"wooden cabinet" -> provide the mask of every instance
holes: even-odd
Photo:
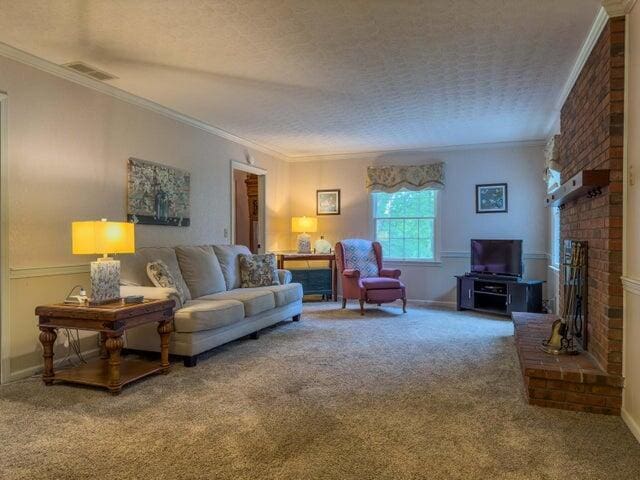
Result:
[[[298,283],[302,284],[304,295],[322,295],[331,298],[332,294],[332,272],[330,268],[299,268],[301,269],[292,268],[290,270],[292,274],[292,281]]]
[[[467,277],[462,277],[460,280],[458,290],[458,309],[474,309],[474,279]]]
[[[464,275],[466,276],[457,276],[457,310],[465,309],[510,316],[514,312],[542,313],[542,287],[543,281],[535,280],[524,280],[512,278]]]
[[[309,262],[313,261],[315,266],[317,261],[328,262],[328,267],[323,266],[319,267],[313,266],[309,268],[290,268],[292,275],[292,281],[298,283],[302,284],[304,295],[322,295],[337,302],[337,267],[335,253],[322,254],[316,253],[303,254],[294,252],[282,252],[277,254],[277,258],[278,268],[282,269],[286,268],[286,261],[305,262]]]

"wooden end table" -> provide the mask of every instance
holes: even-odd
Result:
[[[169,338],[173,328],[173,316],[174,300],[146,300],[139,304],[126,304],[118,302],[96,306],[57,304],[37,307],[35,313],[39,317],[40,341],[43,346],[44,369],[43,382],[48,386],[53,384],[55,380],[107,388],[111,394],[119,394],[124,385],[155,373],[168,373],[170,368],[169,359]],[[100,357],[82,365],[54,372],[54,346],[58,328],[67,328],[100,332]],[[126,329],[157,321],[161,353],[159,363],[141,359],[121,361],[121,351],[124,345],[123,334]]]
[[[284,252],[276,253],[277,257],[277,265],[279,269],[285,269],[284,265],[286,261],[328,261],[332,279],[331,281],[332,299],[333,301],[337,301],[337,265],[335,253],[322,254],[318,253],[310,253]]]

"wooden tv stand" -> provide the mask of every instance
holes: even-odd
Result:
[[[488,313],[509,316],[514,312],[542,313],[542,285],[545,281],[537,280],[524,280],[517,278],[487,275],[480,275],[469,274],[457,276],[457,310],[471,310]]]

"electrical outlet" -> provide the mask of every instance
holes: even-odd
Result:
[[[223,231],[223,235],[225,239],[228,238],[228,230],[226,227]]]

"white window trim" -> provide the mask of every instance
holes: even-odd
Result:
[[[560,213],[557,207],[551,207],[550,218],[549,232],[550,242],[549,254],[550,260],[549,264],[550,268],[554,269],[558,272],[560,266],[562,254],[562,247],[560,244],[561,236]],[[555,220],[554,218],[557,214],[558,228],[558,239],[554,238],[554,224]],[[554,245],[558,249],[557,262],[554,254]]]
[[[383,260],[384,264],[393,265],[410,265],[433,266],[442,266],[441,255],[441,240],[442,208],[441,201],[442,195],[441,190],[435,189],[436,195],[436,214],[434,224],[434,259],[396,259],[384,256],[383,251]],[[375,221],[373,216],[374,208],[374,201],[373,194],[369,192],[369,207],[368,211],[369,225],[369,238],[375,241]]]

